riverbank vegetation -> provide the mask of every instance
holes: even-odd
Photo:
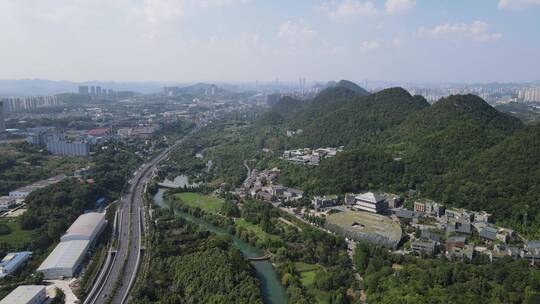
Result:
[[[134,303],[162,303],[166,304],[181,303],[246,303],[263,304],[259,287],[260,283],[256,277],[255,270],[226,236],[218,236],[207,231],[201,231],[194,225],[178,217],[174,216],[170,210],[164,209],[157,209],[154,227],[152,229],[151,245],[152,265],[146,274],[145,279],[133,298]]]
[[[190,206],[186,204],[173,204],[177,209],[203,219],[234,234],[243,240],[261,249],[273,254],[272,261],[275,265],[287,294],[290,303],[349,303],[352,299],[348,294],[353,292],[356,288],[351,262],[347,255],[346,244],[344,238],[332,235],[305,223],[265,203],[255,200],[248,199],[241,202],[240,217],[234,219],[215,213],[207,212],[197,207]],[[278,218],[284,218],[294,224],[294,226],[285,223]],[[310,265],[312,269],[307,269],[300,265]]]

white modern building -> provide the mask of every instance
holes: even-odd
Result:
[[[70,277],[74,276],[83,260],[91,242],[87,240],[73,240],[69,241],[60,242],[51,253],[39,267],[36,271],[42,272],[45,279],[56,279]]]
[[[93,212],[84,214],[78,217],[76,221],[70,226],[66,232],[67,233],[60,238],[61,242],[76,240],[86,240],[93,243],[97,237],[106,225],[105,217],[105,213],[99,213]]]
[[[47,300],[46,287],[39,285],[23,285],[19,286],[4,298],[0,302],[0,304],[39,304],[43,303]]]
[[[8,275],[12,273],[16,270],[25,262],[32,256],[32,252],[26,251],[22,252],[9,253],[4,257],[0,263],[0,278],[3,278]]]
[[[386,202],[385,198],[376,194],[372,192],[368,192],[359,195],[355,197],[355,202],[353,206],[354,209],[376,213],[382,213],[386,208]]]

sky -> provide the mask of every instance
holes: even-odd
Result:
[[[77,81],[160,81],[187,82],[200,81],[241,82],[282,80],[294,81],[302,77],[311,82],[338,79],[414,82],[518,82],[540,80],[540,0],[269,0],[0,0],[0,79],[25,79],[34,78]]]

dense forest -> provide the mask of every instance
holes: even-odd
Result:
[[[526,261],[507,258],[490,263],[485,256],[476,257],[472,262],[456,262],[445,259],[422,259],[415,257],[389,254],[386,249],[359,242],[353,258],[356,269],[362,274],[364,288],[367,294],[367,302],[372,303],[400,303],[405,304],[432,303],[518,303],[531,304],[540,302],[540,269],[530,269]]]
[[[182,303],[263,303],[260,293],[259,283],[256,278],[254,269],[227,237],[217,236],[207,231],[199,231],[197,227],[179,218],[175,218],[168,210],[158,210],[159,214],[152,234],[152,266],[146,276],[141,288],[137,290],[134,303],[161,303],[165,304]]]

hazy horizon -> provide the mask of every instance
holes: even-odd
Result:
[[[106,82],[192,83],[206,81],[228,83],[269,82],[277,80],[294,82],[299,78],[306,78],[308,82],[340,79],[382,81],[401,83],[457,83],[530,82],[539,80],[540,62],[537,58],[540,53],[540,40],[535,29],[540,27],[540,0],[431,1],[397,0],[375,1],[353,0],[308,1],[216,0],[81,0],[77,1],[55,0],[44,2],[30,0],[8,1],[0,1],[0,9],[6,16],[0,20],[0,33],[4,42],[0,48],[0,80],[43,79],[58,81],[93,82],[97,79]]]

